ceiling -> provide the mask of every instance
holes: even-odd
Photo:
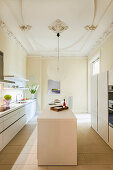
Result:
[[[0,0],[0,18],[4,22],[6,26],[13,34],[25,49],[29,55],[44,56],[57,56],[57,37],[55,33],[48,29],[48,26],[52,24],[56,19],[62,20],[70,28],[61,33],[60,39],[60,56],[86,56],[95,48],[97,48],[104,39],[112,32],[113,28],[113,0],[31,0]],[[32,26],[32,29],[28,31],[21,31],[19,26],[24,24],[28,24]],[[87,25],[93,25],[98,27],[94,31],[84,29],[84,27]],[[22,18],[23,15],[23,20]]]

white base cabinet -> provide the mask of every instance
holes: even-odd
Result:
[[[108,73],[106,72],[102,73],[99,73],[101,74],[92,77],[91,82],[91,125],[94,130],[98,132],[98,133],[103,139],[104,140],[108,143]]]
[[[113,69],[111,71],[110,69],[108,73],[109,81],[109,85],[113,85]]]
[[[46,108],[40,115],[38,118],[38,165],[77,165],[77,120],[73,113],[68,109],[67,111],[63,111],[60,113],[52,111],[48,108]]]
[[[26,116],[26,121],[29,122],[27,121],[31,120],[31,118],[35,115],[36,111],[36,101],[32,102],[32,103],[28,105],[27,104],[25,108]]]
[[[91,118],[91,124],[93,129],[97,131],[97,132],[109,146],[113,149],[113,129],[110,125],[109,127],[109,116],[113,116],[108,114],[113,114],[112,112],[110,113],[109,109],[113,110],[112,105],[111,106],[110,104],[108,108],[108,104],[110,101],[113,101],[113,69],[107,72],[101,73],[98,75],[96,80],[96,76],[93,76],[91,82],[91,111],[92,113]],[[97,93],[95,92],[98,92],[98,96],[96,96]],[[96,98],[97,100],[97,107],[96,104]],[[96,114],[96,110],[98,110],[97,113],[99,114]],[[98,80],[98,84],[97,82]],[[110,106],[110,109],[109,108]]]
[[[113,150],[113,128],[109,126],[109,145]]]
[[[0,152],[3,148],[3,138],[2,135],[4,134],[0,134]]]
[[[98,130],[98,125],[97,120],[98,122],[98,109],[97,105],[98,107],[97,101],[98,103],[98,78],[96,74],[95,77],[94,75],[91,79],[91,124],[92,128],[96,131]]]
[[[23,128],[26,123],[27,122],[33,117],[36,112],[36,100],[34,101],[23,106],[24,107],[17,108],[17,110],[12,111],[8,113],[2,117],[0,117],[0,151],[5,147],[18,132]]]
[[[107,142],[108,142],[108,85],[107,76],[107,72],[103,73],[102,73],[98,75],[98,132],[101,137]]]

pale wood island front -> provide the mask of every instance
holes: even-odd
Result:
[[[41,165],[77,165],[77,120],[75,116],[72,111],[68,109],[68,110],[57,112],[50,110],[50,108],[48,107],[42,111],[38,118],[38,164]]]

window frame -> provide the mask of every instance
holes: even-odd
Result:
[[[98,56],[92,63],[92,75],[96,75],[100,73],[100,58]],[[97,62],[99,62],[99,72],[95,73],[94,72],[94,64]]]

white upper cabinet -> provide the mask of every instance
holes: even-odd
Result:
[[[94,76],[92,76],[91,81],[91,125],[94,130],[97,131],[98,127],[97,126],[98,112],[98,103],[97,105],[98,99],[97,100],[98,96],[98,76],[96,75]]]
[[[103,73],[102,73],[98,75],[98,132],[103,139],[107,142],[108,142],[108,81],[107,72]]]
[[[108,83],[109,85],[113,85],[113,69],[111,70],[109,70],[108,75],[109,79]]]

